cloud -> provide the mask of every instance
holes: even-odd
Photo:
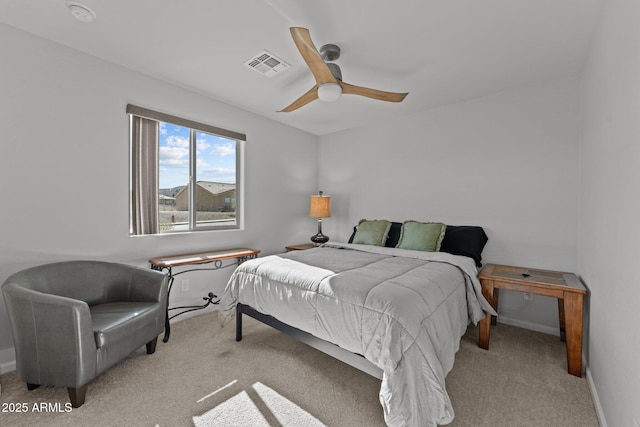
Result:
[[[211,145],[210,143],[205,140],[207,139],[197,139],[196,146],[198,150],[199,151],[208,149]]]
[[[234,168],[210,168],[199,173],[199,179],[212,181],[231,182],[235,182],[236,176]]]
[[[159,161],[160,165],[164,166],[173,167],[189,167],[188,154],[188,149],[183,147],[167,146],[161,146],[159,149]]]
[[[235,144],[227,142],[213,144],[202,138],[198,138],[197,143],[197,151],[196,155],[199,179],[206,179],[204,175],[212,177],[229,176],[235,176],[235,169],[223,167],[213,168],[209,168],[209,164],[213,162],[212,155],[219,158],[231,155],[235,155]],[[159,148],[159,165],[169,168],[189,168],[189,138],[184,136],[174,135],[169,135],[164,138]]]
[[[170,135],[170,136],[166,138],[165,142],[167,146],[174,147],[184,147],[188,148],[189,146],[189,138],[175,135]]]
[[[231,155],[235,154],[235,145],[231,143],[226,143],[222,144],[215,144],[212,149],[210,153],[211,155],[220,156],[225,157],[223,156]]]

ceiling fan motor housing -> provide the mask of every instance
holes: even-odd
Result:
[[[324,44],[320,49],[320,54],[322,58],[325,62],[331,62],[339,59],[340,55],[340,49],[338,45],[332,44]]]
[[[340,67],[337,64],[333,63],[328,63],[326,64],[335,78],[341,81],[342,81],[342,75]]]

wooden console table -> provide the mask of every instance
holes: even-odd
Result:
[[[168,342],[170,334],[170,319],[188,312],[205,308],[211,304],[218,304],[219,300],[213,301],[217,296],[210,292],[202,299],[206,301],[204,305],[196,306],[185,306],[169,308],[169,300],[175,276],[193,271],[209,271],[238,265],[247,260],[257,257],[260,251],[258,250],[246,248],[236,248],[174,255],[157,257],[149,260],[152,269],[161,271],[167,270],[169,279],[167,300],[164,342]],[[213,263],[213,267],[197,268],[188,269],[174,274],[173,267],[196,265],[210,264]],[[223,266],[223,261],[228,259],[234,259],[237,261]],[[169,317],[169,310],[184,310],[180,312]]]
[[[566,341],[568,370],[570,374],[580,377],[582,376],[582,345],[583,323],[583,300],[587,290],[576,276],[572,273],[533,269],[501,265],[488,264],[483,267],[478,276],[481,281],[483,295],[497,312],[498,304],[499,289],[505,289],[557,298],[561,340]],[[488,350],[490,334],[491,316],[487,313],[485,318],[480,322],[479,331],[479,347]]]

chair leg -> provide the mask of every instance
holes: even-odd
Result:
[[[156,348],[157,340],[158,338],[156,337],[151,341],[147,343],[146,342],[146,346],[147,354],[152,354],[155,352]]]
[[[27,386],[28,390],[33,390],[41,386],[39,384],[27,383]]]
[[[86,392],[88,387],[88,383],[76,388],[69,387],[67,388],[71,404],[73,408],[78,408],[85,403]]]

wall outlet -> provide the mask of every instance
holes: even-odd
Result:
[[[190,285],[189,280],[182,280],[181,285],[181,291],[184,292],[188,292],[190,287]]]
[[[524,300],[530,302],[534,300],[534,295],[530,293],[524,293]]]

